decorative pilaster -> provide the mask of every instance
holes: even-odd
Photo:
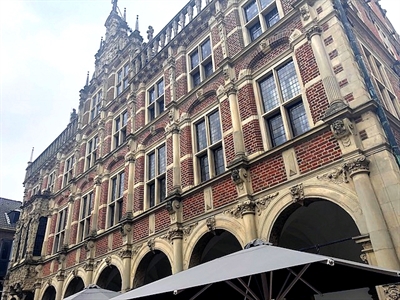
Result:
[[[91,235],[96,235],[98,229],[99,229],[97,225],[98,223],[98,213],[100,202],[101,187],[102,179],[101,175],[97,175],[94,179],[94,204],[92,216],[91,231]]]
[[[166,207],[170,215],[171,225],[167,235],[167,237],[173,244],[173,250],[174,256],[172,272],[174,274],[183,270],[183,229],[182,224],[183,216],[183,212],[181,203],[177,200],[169,200]]]
[[[369,161],[365,156],[361,156],[353,160],[346,162],[343,167],[353,181],[355,190],[357,194],[362,211],[365,218],[366,224],[378,266],[390,269],[399,269],[400,267],[399,262],[396,255],[394,246],[383,215],[380,205],[369,177]]]
[[[127,216],[132,216],[133,214],[133,207],[134,189],[134,185],[135,165],[135,154],[133,151],[129,151],[126,155],[125,157],[125,161],[128,165],[128,188],[127,197],[126,212]]]
[[[243,220],[245,230],[246,234],[246,243],[257,238],[255,218],[256,206],[256,202],[249,198],[246,199],[242,200],[232,209],[229,212],[233,217],[238,218],[242,218]]]

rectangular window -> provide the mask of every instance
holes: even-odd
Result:
[[[289,61],[274,69],[266,76],[258,82],[262,103],[264,113],[263,113],[271,146],[274,147],[279,146],[291,138],[298,136],[309,130],[309,124],[303,102],[301,96],[301,88],[298,79],[293,61]]]
[[[153,120],[157,117],[163,112],[164,112],[164,81],[165,80],[161,79],[148,90],[148,94],[147,114],[148,120],[149,122]]]
[[[102,98],[102,90],[101,90],[96,94],[95,94],[91,100],[90,115],[90,121],[91,121],[97,117],[100,113],[101,104]]]
[[[127,125],[128,115],[126,110],[125,112],[121,113],[118,117],[114,119],[113,134],[113,149],[115,149],[125,142],[126,141],[127,131]]]
[[[64,239],[65,237],[65,232],[67,221],[67,208],[65,208],[58,213],[54,241],[53,249],[53,253],[59,252],[62,248],[65,243]]]
[[[110,191],[108,207],[108,221],[109,227],[116,225],[122,218],[123,201],[124,183],[124,172],[121,172],[115,176],[111,178],[110,183],[110,188],[109,186]]]
[[[219,112],[218,110],[207,115],[199,121],[195,123],[194,127],[196,142],[196,153],[197,165],[201,182],[205,181],[222,173],[225,171],[224,156],[222,144],[222,135]]]
[[[116,84],[117,96],[121,94],[129,85],[129,75],[130,67],[129,63],[126,63],[117,73],[116,80]]]
[[[85,170],[87,170],[91,168],[95,163],[97,159],[97,152],[98,138],[99,137],[95,136],[87,142],[86,149],[86,159]]]
[[[189,54],[189,60],[191,83],[192,87],[196,87],[203,81],[212,75],[214,71],[213,66],[212,54],[212,50],[211,43],[209,38],[204,41]]]
[[[79,225],[78,232],[78,239],[77,243],[82,241],[87,237],[89,236],[90,232],[90,226],[91,214],[93,207],[93,201],[94,197],[93,192],[90,192],[90,193],[82,197],[80,209]]]
[[[248,40],[253,41],[258,38],[261,34],[269,28],[273,26],[278,22],[280,18],[276,5],[275,0],[253,0],[248,2],[243,7],[243,12],[247,30],[248,34]]]
[[[160,203],[165,200],[166,194],[166,148],[164,144],[151,152],[147,156],[147,194],[148,192],[147,199],[148,197],[147,206],[148,208],[152,207]]]
[[[54,171],[50,173],[48,177],[47,186],[47,190],[51,192],[54,192],[54,188],[56,176],[55,171]]]
[[[63,187],[67,186],[73,177],[74,158],[74,156],[70,156],[65,162],[63,178]]]

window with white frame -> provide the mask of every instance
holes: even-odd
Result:
[[[147,156],[147,200],[147,207],[152,207],[160,203],[165,200],[166,194],[166,148],[164,144],[151,152]]]
[[[395,59],[397,58],[394,52],[392,44],[389,39],[388,37],[383,31],[377,23],[375,23],[375,25],[380,36],[382,40],[384,46]]]
[[[366,56],[371,72],[372,76],[371,76],[378,90],[378,95],[382,101],[385,108],[392,114],[397,118],[400,118],[400,106],[398,101],[395,95],[392,91],[390,83],[386,75],[385,67],[383,66],[373,54],[364,47],[363,46],[363,50]]]
[[[128,87],[129,83],[129,72],[130,68],[129,63],[126,63],[117,73],[116,81],[116,85],[117,95],[120,95],[124,89],[125,90]]]
[[[127,110],[119,115],[114,119],[113,134],[113,141],[114,149],[118,147],[126,141],[127,131],[127,123],[128,117]]]
[[[71,156],[65,161],[63,177],[63,187],[64,187],[69,183],[73,176],[74,158],[74,156]]]
[[[219,111],[217,110],[208,114],[195,123],[194,127],[196,143],[196,149],[195,153],[199,177],[201,182],[205,181],[222,173],[225,171],[224,156],[222,144],[222,136]]]
[[[147,107],[147,112],[148,120],[149,122],[153,120],[164,111],[164,81],[165,80],[161,79],[149,89],[147,94],[148,98]]]
[[[288,140],[305,132],[309,129],[309,124],[305,109],[301,95],[301,89],[295,69],[294,62],[290,60],[272,70],[264,77],[258,81],[258,84],[261,96],[263,111],[263,115],[265,122],[269,140],[270,146],[273,147],[280,145]]]
[[[197,87],[201,82],[210,77],[214,70],[213,71],[212,49],[211,45],[210,38],[208,38],[201,43],[189,54],[189,58],[190,78],[192,88]]]
[[[37,193],[38,195],[39,189],[39,185],[37,185],[33,187],[32,192],[32,196],[36,195]]]
[[[91,100],[90,111],[90,121],[91,121],[97,117],[100,113],[101,104],[102,98],[102,90],[101,90],[93,96]]]
[[[80,208],[80,213],[78,231],[78,241],[76,242],[80,242],[84,240],[90,233],[90,228],[91,212],[93,208],[93,201],[94,197],[93,192],[91,192],[82,197]]]
[[[109,227],[113,226],[121,220],[122,216],[123,203],[124,181],[124,172],[121,172],[116,175],[110,179],[110,185],[109,192],[110,190],[108,205],[108,223]]]
[[[244,18],[249,38],[252,41],[259,37],[263,32],[274,25],[278,22],[280,18],[275,1],[276,0],[252,0],[248,2],[243,6]]]
[[[99,137],[95,136],[87,142],[86,147],[86,153],[85,170],[87,170],[91,168],[95,163],[97,159],[97,154],[98,138]]]
[[[47,186],[47,190],[51,192],[54,192],[54,188],[56,176],[55,171],[54,171],[50,173],[48,177]]]
[[[56,229],[54,238],[53,253],[60,251],[65,243],[64,238],[65,240],[65,232],[67,221],[67,208],[61,210],[58,214],[57,218]]]

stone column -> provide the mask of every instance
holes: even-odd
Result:
[[[89,237],[89,239],[86,243],[85,245],[86,255],[86,260],[83,266],[86,272],[86,275],[87,285],[94,283],[93,280],[94,261],[93,257],[95,256],[95,243],[92,237]]]
[[[237,97],[237,90],[235,86],[232,81],[228,81],[230,82],[225,86],[225,91],[228,97],[229,101],[231,116],[232,125],[233,131],[233,138],[235,154],[236,158],[245,156],[245,150],[244,141],[241,122]]]
[[[128,184],[127,200],[126,209],[126,214],[131,216],[133,213],[133,208],[134,188],[135,168],[135,154],[132,150],[126,154],[125,159],[126,163],[128,163],[128,178],[127,176]]]
[[[173,189],[176,190],[180,190],[181,186],[181,176],[180,155],[180,143],[179,132],[180,132],[178,127],[175,123],[174,125],[171,129],[172,136],[173,150]]]
[[[34,296],[34,300],[40,300],[40,296],[41,284],[40,282],[35,282],[35,287],[34,285],[35,289]]]
[[[335,75],[331,66],[330,60],[325,50],[325,46],[321,37],[322,29],[318,26],[312,26],[307,32],[307,37],[310,41],[316,61],[322,80],[329,103],[340,101],[344,101],[341,95],[340,88]]]
[[[95,190],[94,197],[94,204],[92,216],[91,230],[91,234],[93,234],[97,233],[98,227],[98,213],[100,202],[101,191],[101,187],[102,177],[99,175],[97,175],[94,179]]]
[[[121,291],[123,292],[130,291],[132,282],[131,277],[131,270],[132,248],[132,242],[133,238],[132,233],[132,226],[130,222],[128,222],[123,224],[121,228],[122,235],[124,244],[119,254],[122,259],[123,263],[122,282]]]
[[[391,269],[400,269],[400,265],[395,252],[393,243],[384,218],[381,208],[369,177],[369,162],[365,156],[362,156],[354,160],[344,164],[344,168],[348,172],[354,183],[354,186],[359,200],[362,211],[365,217],[367,227],[371,242],[375,255],[377,263],[380,267]]]
[[[60,273],[56,275],[57,282],[56,289],[56,295],[55,300],[59,300],[63,299],[63,294],[62,296],[64,280],[64,276],[60,271]]]
[[[167,202],[166,208],[169,212],[171,223],[170,229],[167,234],[168,239],[173,245],[173,260],[172,273],[174,274],[179,272],[183,270],[183,230],[182,223],[183,215],[182,206],[179,200],[173,199]]]

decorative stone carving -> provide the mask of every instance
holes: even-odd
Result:
[[[154,238],[150,239],[149,239],[147,243],[148,248],[149,246],[150,251],[154,252],[155,250],[155,242]]]
[[[340,139],[345,147],[347,147],[351,145],[351,141],[350,137],[354,132],[354,126],[348,118],[343,119],[335,120],[331,126],[332,133],[334,134],[335,138],[339,140]]]
[[[175,200],[171,201],[168,201],[166,205],[166,208],[169,213],[169,214],[173,214],[177,212],[180,208],[181,207],[181,203],[179,201]]]
[[[84,264],[83,267],[85,271],[93,271],[94,269],[94,263],[93,259],[87,259]]]
[[[398,285],[393,284],[391,285],[384,285],[382,286],[386,297],[386,300],[396,300],[400,299],[400,286]]]
[[[259,46],[260,50],[265,54],[269,52],[271,48],[270,49],[269,41],[268,39],[264,39],[260,41]]]
[[[308,4],[304,4],[304,5],[300,7],[300,10],[301,16],[304,22],[305,21],[306,21],[310,19],[310,13]]]
[[[344,109],[348,108],[348,104],[342,100],[337,100],[330,103],[330,104],[326,111],[325,110],[324,118],[326,118]]]
[[[246,170],[242,168],[237,168],[232,170],[231,175],[232,181],[240,188],[238,189],[243,189],[243,183],[248,179],[248,175]]]
[[[363,155],[358,158],[348,162],[344,163],[343,168],[349,173],[350,177],[351,177],[357,173],[361,172],[365,172],[369,173],[369,165],[370,161]]]
[[[131,151],[127,153],[125,157],[125,161],[130,163],[134,163],[135,161],[135,153]]]
[[[336,184],[347,183],[349,182],[347,174],[347,172],[341,167],[342,168],[335,169],[332,171],[323,175],[319,176],[317,176],[317,179],[322,180],[330,181]]]
[[[104,260],[104,261],[108,267],[111,266],[112,259],[111,256],[107,256]]]
[[[367,255],[366,253],[362,253],[360,256],[360,259],[364,262],[362,263],[369,264],[368,260]]]
[[[197,221],[196,223],[183,227],[182,231],[183,231],[184,240],[186,241],[188,237],[189,237],[194,227],[196,227],[198,225]]]
[[[273,199],[279,195],[279,192],[277,192],[272,194],[271,194],[256,200],[255,201],[256,208],[258,215],[261,215],[261,212],[267,208],[271,201]]]
[[[255,213],[256,205],[254,201],[249,199],[243,201],[235,206],[234,208],[229,211],[230,215],[236,218],[241,218],[246,214],[253,214]]]
[[[147,35],[147,38],[150,42],[153,38],[154,30],[152,26],[149,26],[147,32],[146,31]]]
[[[122,258],[131,258],[132,256],[132,249],[131,251],[130,247],[128,247],[121,249],[118,254]]]
[[[322,32],[322,28],[320,26],[314,25],[316,26],[312,26],[308,31],[307,29],[306,35],[308,40],[311,40],[312,36],[316,35],[320,35]]]
[[[165,234],[165,238],[172,242],[175,239],[182,239],[183,237],[183,228],[179,225],[175,225],[173,228],[169,229],[166,235]]]
[[[206,223],[207,227],[209,231],[215,231],[216,227],[216,221],[214,216],[213,216],[209,218],[207,218]]]
[[[292,200],[294,203],[298,203],[302,205],[303,205],[304,197],[305,199],[304,193],[304,189],[303,184],[297,184],[299,185],[292,186],[290,189],[290,195],[291,193]]]
[[[131,224],[125,223],[127,224],[122,225],[120,229],[121,229],[121,232],[123,236],[125,236],[129,234],[132,230],[132,228]]]

